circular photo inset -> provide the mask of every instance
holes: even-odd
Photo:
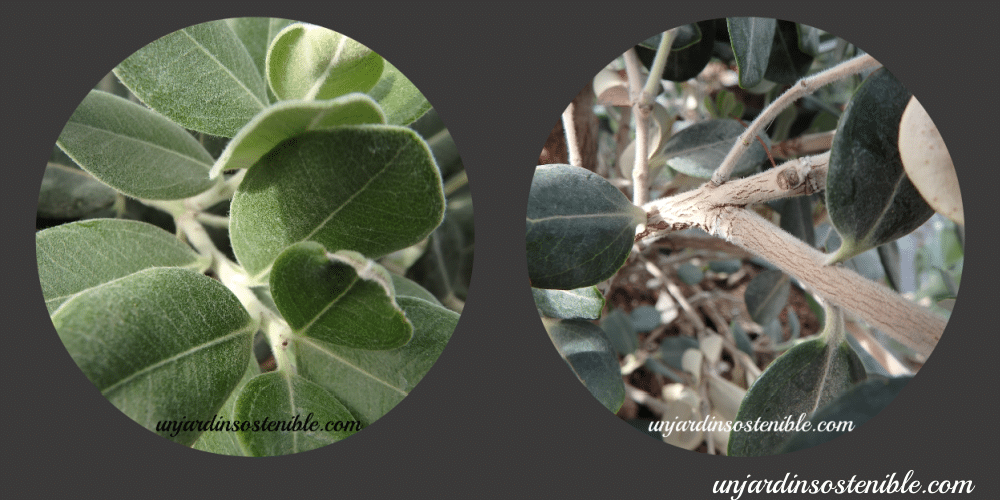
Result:
[[[640,42],[597,73],[565,110],[543,147],[532,181],[527,210],[527,262],[535,303],[554,346],[585,387],[608,409],[646,434],[675,446],[710,454],[753,456],[780,454],[818,445],[857,428],[884,408],[919,370],[941,337],[958,291],[964,257],[964,219],[956,172],[940,134],[920,103],[880,61],[832,33],[790,21],[760,18],[711,19],[674,28]]]
[[[55,329],[74,361],[107,400],[140,425],[180,445],[223,455],[270,456],[308,451],[347,438],[383,416],[406,397],[436,361],[452,335],[465,301],[473,254],[472,204],[464,168],[448,131],[427,100],[403,74],[371,49],[344,35],[319,26],[274,18],[235,18],[198,24],[161,37],[128,57],[87,94],[62,130],[41,184],[36,223],[37,266],[45,302]]]

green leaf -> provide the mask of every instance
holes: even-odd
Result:
[[[739,70],[739,85],[744,89],[756,86],[762,81],[769,62],[774,35],[777,27],[777,20],[769,18],[741,17],[726,18],[732,47]]]
[[[642,332],[650,332],[662,324],[662,318],[661,314],[654,306],[648,305],[641,305],[632,310],[630,314],[632,323],[636,330]]]
[[[887,280],[890,287],[897,291],[902,291],[902,276],[900,260],[900,249],[897,241],[893,241],[877,247],[877,252]]]
[[[109,401],[142,426],[181,444],[191,445],[200,434],[199,430],[155,429],[158,421],[210,420],[225,402],[247,368],[255,324],[232,292],[216,280],[186,269],[153,267],[98,286],[67,300],[52,316],[53,325],[74,361]]]
[[[552,318],[563,319],[599,319],[605,302],[604,297],[596,287],[592,286],[571,290],[555,290],[532,288],[532,293],[537,307],[542,315]]]
[[[446,303],[457,298],[464,298],[467,294],[468,281],[471,275],[473,255],[472,241],[468,241],[462,226],[466,222],[471,229],[471,197],[466,221],[463,214],[457,213],[452,207],[448,208],[444,220],[431,235],[424,253],[407,271],[406,275],[421,284]]]
[[[899,127],[902,114],[911,95],[890,72],[882,68],[872,73],[862,84],[848,105],[841,118],[832,146],[827,178],[827,205],[831,220],[844,242],[829,262],[842,262],[858,254],[908,234],[929,219],[933,212],[907,177],[901,161],[898,145]]]
[[[562,164],[537,166],[532,182],[527,209],[527,261],[531,285],[536,288],[573,289],[594,285],[614,275],[623,264],[631,251],[637,225],[646,221],[646,215],[643,209],[634,205],[616,188],[603,178],[583,168]]]
[[[777,319],[782,309],[787,305],[791,287],[789,277],[780,270],[767,270],[754,277],[746,288],[744,297],[747,309],[754,321],[762,326],[766,326]]]
[[[138,221],[107,219],[97,219],[70,223],[50,228],[36,233],[36,253],[39,276],[46,305],[50,314],[66,301],[76,294],[151,267],[183,267],[200,271],[207,266],[192,249],[181,242],[174,236],[153,225]]]
[[[624,355],[630,354],[638,349],[638,339],[636,330],[633,325],[631,318],[620,309],[614,309],[602,320],[600,326],[615,349],[619,354]]]
[[[308,337],[294,337],[299,374],[323,387],[339,399],[365,426],[380,418],[408,395],[436,361],[453,333],[459,318],[458,314],[418,298],[398,296],[397,301],[414,327],[413,339],[407,344],[397,349],[381,351],[372,351],[328,344]]]
[[[704,273],[701,268],[690,263],[685,263],[677,268],[678,277],[685,283],[689,285],[696,285],[704,279]]]
[[[81,167],[102,182],[123,193],[137,198],[158,199],[177,199],[193,196],[213,186],[207,174],[213,162],[211,155],[184,129],[144,107],[108,93],[91,90],[73,113],[57,140],[57,145]]]
[[[379,124],[385,123],[384,115],[376,103],[364,94],[355,93],[324,101],[283,101],[270,106],[256,116],[233,137],[209,172],[210,178],[215,178],[227,170],[249,168],[269,151],[285,140],[311,130],[330,129],[340,125]]]
[[[265,63],[268,46],[275,36],[285,27],[295,22],[287,19],[260,17],[243,17],[239,18],[231,18],[225,20],[244,45],[255,64],[263,80],[265,76]]]
[[[734,320],[730,325],[730,329],[733,335],[736,347],[753,358],[755,355],[752,343],[748,334],[739,323]]]
[[[391,274],[394,289],[397,297],[411,297],[425,300],[439,306],[441,305],[440,301],[429,291],[414,281],[402,276]]]
[[[425,143],[411,130],[401,127],[378,125],[360,125],[304,133],[279,145],[248,171],[232,200],[230,228],[233,248],[239,262],[259,279],[284,248],[300,241],[315,241],[331,249],[356,251],[373,258],[413,245],[427,236],[441,223],[444,212],[444,198],[441,178]]]
[[[764,76],[766,80],[785,85],[790,85],[795,83],[808,72],[813,60],[812,56],[799,49],[799,34],[796,23],[788,21],[778,20],[774,35],[767,67]]]
[[[249,456],[249,451],[244,448],[235,429],[220,426],[216,429],[213,423],[213,429],[202,433],[192,448],[213,453],[234,456]],[[235,405],[241,391],[251,379],[261,374],[261,369],[255,357],[251,356],[246,370],[230,396],[217,413],[215,422],[232,422],[235,417]]]
[[[556,322],[545,322],[548,333],[555,347],[577,377],[598,401],[615,414],[624,402],[625,392],[617,357],[614,349],[601,328],[589,322],[581,320],[561,320]]]
[[[846,342],[828,343],[826,338],[820,338],[797,345],[777,358],[761,375],[749,389],[740,407],[736,420],[746,422],[785,422],[788,418],[794,425],[804,413],[805,419],[865,378],[865,370],[860,360]],[[793,432],[766,428],[762,430],[732,430],[727,451],[729,456],[764,456],[778,453],[782,444],[791,436]]]
[[[812,213],[812,196],[800,196],[787,199],[780,209],[780,227],[810,246],[815,246],[816,241]]]
[[[146,105],[186,128],[224,137],[232,137],[255,115],[269,104],[264,81],[253,59],[241,40],[224,19],[195,25],[169,34],[147,45],[133,54],[114,69],[115,75]]]
[[[815,57],[820,54],[820,31],[816,28],[800,24],[796,24],[797,32],[798,49],[807,55]]]
[[[96,180],[84,171],[49,162],[45,169],[39,194],[37,212],[37,217],[60,219],[74,219],[92,217],[96,214],[114,215],[112,208],[116,200],[116,192],[106,185]]]
[[[678,82],[684,81],[696,77],[705,67],[711,58],[716,36],[716,23],[714,19],[678,27],[676,38],[673,43],[662,74],[662,79]],[[636,52],[640,60],[647,69],[651,66],[663,35],[659,34],[636,47]]]
[[[252,456],[273,456],[291,454],[320,448],[346,438],[363,428],[347,408],[322,387],[300,376],[283,372],[272,372],[257,376],[244,387],[235,403],[235,419],[260,424],[259,428],[240,429],[237,433],[241,444]]]
[[[814,414],[810,421],[813,429],[822,422],[852,422],[855,429],[875,416],[891,403],[891,402],[913,377],[899,377],[895,378],[870,380],[853,388],[825,406]],[[795,434],[784,444],[779,453],[786,453],[812,447],[830,441],[843,434],[845,430],[830,432],[800,432]]]
[[[692,337],[685,335],[666,336],[661,342],[660,347],[660,353],[665,363],[669,366],[682,371],[684,370],[682,362],[683,354],[689,349],[698,349],[699,345],[698,341]]]
[[[694,124],[673,135],[665,144],[661,154],[667,159],[667,165],[675,170],[693,177],[706,179],[711,177],[715,170],[744,131],[744,126],[734,119],[711,119]],[[760,142],[754,140],[743,156],[737,162],[733,172],[737,174],[747,172],[768,158]],[[762,133],[760,137],[769,149],[771,143],[767,135]]]
[[[368,91],[369,95],[376,100],[385,112],[387,117],[387,123],[395,125],[409,125],[422,116],[431,109],[431,105],[419,90],[395,67],[388,62],[384,60],[384,68],[381,76],[375,86]]]
[[[356,252],[348,251],[328,253],[322,245],[314,242],[302,242],[291,246],[281,253],[275,261],[270,277],[270,286],[275,304],[295,334],[314,338],[329,343],[363,349],[377,350],[394,349],[406,344],[412,336],[412,326],[395,300],[395,293],[389,273],[385,269]]]
[[[383,59],[367,47],[350,38],[320,26],[300,24],[292,24],[277,34],[269,47],[266,62],[266,73],[271,90],[282,100],[299,99],[307,100],[318,99],[329,99],[353,92],[366,92],[372,89],[383,73]]]

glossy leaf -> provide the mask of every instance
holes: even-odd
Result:
[[[872,73],[859,88],[842,115],[832,146],[827,178],[827,204],[830,218],[844,242],[830,262],[841,262],[869,249],[896,239],[913,231],[929,218],[933,212],[907,177],[901,161],[898,143],[900,118],[911,95],[890,72],[882,68]]]
[[[799,34],[796,23],[788,21],[778,20],[764,78],[769,81],[784,85],[790,85],[795,83],[808,72],[814,57],[802,51],[799,47]]]
[[[362,349],[377,350],[394,349],[406,344],[411,339],[413,327],[395,301],[395,293],[389,273],[385,269],[356,252],[344,251],[329,254],[322,245],[314,242],[302,242],[289,247],[276,259],[270,275],[270,288],[276,306],[295,334],[310,337],[324,342]]]
[[[900,377],[896,378],[870,380],[853,388],[825,406],[814,414],[810,421],[814,430],[820,422],[852,422],[855,429],[875,416],[891,403],[891,402],[913,377]],[[796,433],[783,446],[779,453],[786,453],[812,447],[832,440],[845,432],[804,432]]]
[[[825,338],[818,338],[795,346],[772,362],[750,388],[740,407],[736,420],[746,422],[784,422],[788,417],[795,424],[803,413],[805,421],[818,409],[824,406],[865,378],[865,370],[860,360],[845,342],[829,345]],[[728,450],[729,456],[760,456],[776,454],[792,433],[767,429],[759,431],[735,430],[731,433]]]
[[[759,84],[762,80],[768,65],[775,32],[777,28],[777,20],[769,18],[741,17],[726,18],[731,44],[739,70],[739,85],[743,88],[750,88]]]
[[[178,199],[192,196],[208,189],[212,184],[208,176],[213,160],[211,156],[192,135],[171,121],[141,106],[111,94],[94,90],[89,93],[73,113],[57,140],[57,145],[81,167],[102,182],[123,193],[134,197],[152,199]]]
[[[51,317],[55,328],[74,361],[109,401],[142,426],[181,444],[191,445],[199,435],[199,430],[155,430],[158,421],[210,420],[225,402],[245,371],[251,354],[251,343],[256,326],[235,296],[218,281],[189,270],[174,268],[155,268],[144,270],[90,289],[66,301]]]
[[[559,319],[599,319],[605,302],[604,297],[596,287],[592,286],[573,290],[556,290],[532,288],[532,293],[537,307],[543,316]]]
[[[294,337],[299,374],[325,388],[347,407],[365,426],[381,417],[408,395],[436,361],[453,333],[459,318],[459,314],[421,299],[399,296],[396,300],[414,327],[413,338],[409,343],[397,349],[378,351],[363,350],[329,344],[306,337]]]
[[[743,132],[745,127],[734,119],[713,119],[696,123],[673,135],[665,144],[662,153],[667,160],[667,165],[675,170],[693,177],[706,179],[710,177]],[[754,141],[737,163],[733,171],[736,174],[747,172],[768,158],[759,141]],[[771,143],[766,134],[760,134],[761,139],[769,148]]]
[[[246,47],[225,19],[196,25],[169,34],[147,45],[133,54],[113,70],[115,74],[144,104],[185,128],[225,137],[233,137],[243,125],[269,104],[264,80]]]
[[[373,88],[368,91],[369,95],[376,100],[385,112],[388,124],[397,125],[409,125],[426,113],[431,109],[431,105],[419,90],[395,67],[388,62],[384,60],[384,68],[380,78]]]
[[[40,283],[49,313],[53,313],[61,304],[78,293],[152,267],[182,267],[200,271],[207,266],[191,248],[181,242],[173,235],[153,225],[137,221],[110,219],[96,219],[65,224],[36,232],[36,254]]]
[[[662,74],[662,79],[678,82],[684,81],[696,77],[705,67],[711,58],[716,34],[716,19],[679,26],[673,43]],[[663,34],[658,35],[636,46],[636,52],[640,60],[647,69],[651,66]]]
[[[899,135],[900,158],[908,177],[927,203],[936,211],[941,213],[956,223],[964,225],[964,211],[957,176],[952,159],[937,128],[921,104],[915,98],[911,98],[905,109],[901,119]]]
[[[112,208],[116,200],[116,192],[112,189],[81,170],[49,162],[45,169],[39,194],[37,212],[37,217],[60,219],[74,219],[92,217],[96,214],[108,214],[104,216],[113,216]]]
[[[625,392],[617,357],[614,349],[601,328],[589,322],[581,320],[562,320],[555,322],[545,322],[551,340],[572,371],[597,400],[612,412],[617,412],[624,401]]]
[[[342,125],[373,124],[381,124],[385,122],[384,115],[376,103],[364,94],[355,93],[333,99],[321,101],[283,101],[270,106],[256,116],[233,137],[214,164],[209,173],[210,177],[215,178],[227,170],[249,168],[281,142],[307,131],[327,129]]]
[[[419,242],[441,223],[444,211],[444,199],[440,177],[426,144],[411,130],[395,126],[361,125],[305,133],[281,144],[248,171],[232,200],[230,229],[233,249],[240,263],[259,278],[266,273],[273,260],[285,247],[300,241],[315,241],[331,249],[353,250],[374,258]]]
[[[775,270],[768,270],[754,277],[746,288],[744,297],[748,312],[753,320],[762,326],[766,326],[777,319],[782,309],[787,305],[791,287],[789,277],[781,271]]]
[[[347,438],[362,427],[348,409],[322,387],[300,376],[283,372],[270,372],[256,377],[249,381],[240,393],[235,405],[234,415],[237,420],[260,423],[261,429],[242,429],[236,433],[242,446],[252,456],[273,456],[297,453],[319,448]],[[334,428],[328,430],[328,425]]]
[[[383,58],[365,46],[350,38],[323,27],[303,24],[292,24],[277,34],[269,47],[266,62],[266,73],[271,90],[282,100],[299,99],[305,100],[320,99],[329,99],[353,92],[366,92],[372,89],[383,72]]]
[[[634,241],[636,227],[647,220],[642,208],[635,206],[616,188],[603,178],[585,169],[569,165],[555,165],[537,166],[532,182],[527,209],[527,257],[529,276],[533,288],[572,289],[594,285],[613,276],[624,263],[630,252]]]
[[[192,448],[213,453],[234,456],[249,456],[250,452],[240,442],[236,429],[220,426],[215,428],[213,423],[213,429],[202,433],[194,444]],[[235,418],[235,408],[236,402],[243,388],[252,379],[261,374],[261,370],[256,358],[251,354],[247,369],[227,400],[216,414],[215,422],[232,422]]]
[[[626,355],[636,351],[638,348],[638,341],[637,332],[632,323],[632,319],[620,309],[614,309],[602,320],[600,326],[615,349],[621,355]]]

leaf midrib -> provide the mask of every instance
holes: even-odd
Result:
[[[410,393],[393,385],[389,382],[380,378],[360,367],[339,356],[321,344],[311,338],[299,336],[296,341],[307,344],[321,353],[326,355],[333,359],[365,376],[370,379],[380,383],[393,390],[405,397]]]
[[[261,109],[264,109],[267,105],[263,102],[260,99],[252,90],[247,87],[243,81],[239,79],[236,75],[202,44],[188,32],[188,29],[185,29],[181,32],[186,36],[201,50],[220,67],[242,88],[259,104]]]

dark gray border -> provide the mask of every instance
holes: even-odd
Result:
[[[978,486],[971,499],[995,492],[995,395],[996,325],[986,317],[996,309],[995,272],[984,255],[997,230],[990,203],[997,161],[986,150],[998,142],[985,129],[995,129],[995,52],[989,16],[972,1],[919,4],[769,2],[766,7],[750,2],[608,2],[463,4],[362,2],[280,2],[272,9],[261,3],[200,1],[190,15],[177,3],[63,4],[22,3],[8,8],[4,37],[4,143],[8,151],[4,203],[6,334],[4,398],[4,487],[11,498],[97,493],[109,497],[252,494],[284,499],[305,492],[353,496],[609,498],[631,496],[711,498],[712,482],[727,479],[779,479],[789,472],[805,479],[879,479],[913,469],[918,480],[971,479]],[[922,371],[883,414],[851,434],[814,449],[770,458],[744,459],[700,455],[652,442],[603,409],[570,374],[543,333],[528,290],[524,262],[522,209],[539,149],[562,109],[595,72],[631,44],[674,25],[729,15],[787,18],[831,31],[872,53],[919,97],[941,130],[958,169],[971,236],[961,296],[943,340]],[[251,15],[282,17],[315,22],[354,37],[391,61],[429,97],[453,134],[468,171],[476,207],[477,255],[470,300],[451,344],[414,394],[365,432],[325,449],[287,457],[236,459],[186,450],[141,429],[108,404],[73,364],[48,321],[37,280],[31,224],[43,165],[63,124],[94,82],[129,54],[156,37],[208,19]]]

